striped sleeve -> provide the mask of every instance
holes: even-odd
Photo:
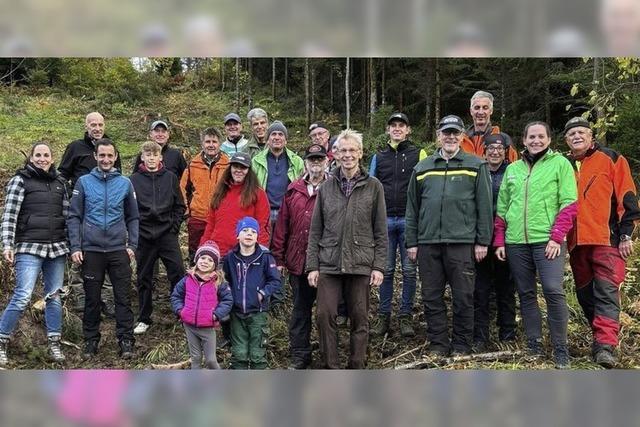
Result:
[[[6,189],[5,202],[5,206],[3,214],[1,228],[2,243],[5,250],[10,249],[14,249],[15,236],[17,221],[24,198],[24,181],[19,175],[15,175],[8,183]]]

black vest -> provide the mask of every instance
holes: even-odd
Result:
[[[394,216],[404,217],[406,208],[408,186],[414,167],[419,161],[420,149],[412,145],[409,140],[405,140],[398,145],[397,150],[393,150],[389,145],[383,150],[376,154],[376,178],[383,184],[387,212],[387,216],[391,217]]]
[[[66,240],[65,219],[63,213],[63,201],[66,195],[66,188],[64,179],[59,175],[52,165],[49,174],[31,165],[29,165],[17,172],[22,176],[24,183],[24,197],[18,217],[15,242],[46,243],[62,242]]]

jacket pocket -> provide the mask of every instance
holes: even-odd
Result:
[[[374,257],[375,243],[370,237],[354,236],[353,255],[354,265],[361,265],[370,267],[373,265]]]
[[[337,240],[319,240],[318,246],[320,247],[318,257],[319,265],[324,265],[335,266],[339,269],[338,256],[338,244]]]

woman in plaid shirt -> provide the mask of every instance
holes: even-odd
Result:
[[[36,281],[41,271],[43,276],[46,307],[45,312],[49,354],[54,361],[61,362],[66,359],[60,348],[62,317],[62,307],[60,299],[60,290],[63,284],[65,262],[66,256],[69,252],[65,222],[69,204],[69,197],[64,179],[59,174],[53,164],[53,155],[50,145],[39,141],[32,146],[29,158],[26,163],[7,184],[4,210],[1,225],[1,233],[4,261],[15,266],[16,276],[15,292],[0,319],[0,366],[8,364],[7,343],[31,297]]]

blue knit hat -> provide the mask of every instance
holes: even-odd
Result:
[[[252,229],[257,233],[255,234],[259,234],[259,226],[258,222],[255,218],[248,216],[245,217],[238,221],[236,228],[236,236],[240,235],[240,231],[246,228],[248,228]]]

